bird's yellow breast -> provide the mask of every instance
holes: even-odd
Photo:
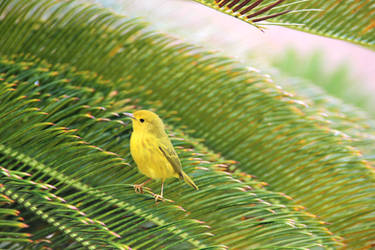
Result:
[[[133,132],[130,142],[130,150],[133,158],[136,163],[138,168],[141,173],[153,179],[160,179],[164,180],[171,177],[178,177],[172,166],[167,159],[163,154],[159,148],[158,139],[154,136],[150,134],[139,132]]]

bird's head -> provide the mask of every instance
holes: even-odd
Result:
[[[140,132],[147,133],[145,132],[151,133],[156,136],[163,135],[165,134],[164,127],[164,125],[162,121],[158,115],[151,111],[145,110],[140,110],[133,113],[124,113],[124,114],[132,119],[133,128],[134,132]]]

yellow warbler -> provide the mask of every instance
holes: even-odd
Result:
[[[163,187],[165,179],[172,177],[180,178],[198,191],[198,188],[193,181],[182,169],[179,158],[164,128],[164,124],[157,114],[147,110],[140,110],[133,113],[123,113],[132,119],[133,131],[130,141],[130,148],[131,154],[138,167],[139,171],[151,179],[141,184],[135,184],[134,187],[136,192],[143,192],[143,186],[152,179],[162,180],[161,195],[154,194],[155,200],[157,201],[163,199]]]

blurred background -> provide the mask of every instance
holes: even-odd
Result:
[[[228,15],[221,13],[190,0],[90,0],[90,1],[112,9],[117,13],[133,17],[139,17],[150,25],[153,30],[161,31],[190,42],[203,46],[208,49],[218,51],[227,56],[233,57],[240,61],[265,73],[277,70],[279,74],[291,77],[300,77],[322,87],[326,92],[368,112],[372,118],[375,118],[375,51],[357,45],[342,41],[309,34],[284,27],[268,25],[263,32],[252,26]]]

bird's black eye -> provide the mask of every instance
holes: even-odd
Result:
[[[142,124],[144,121],[144,119],[141,118],[140,121]]]

